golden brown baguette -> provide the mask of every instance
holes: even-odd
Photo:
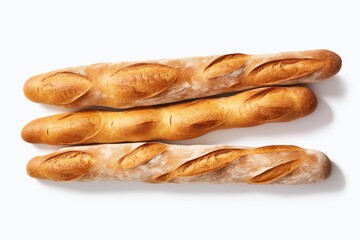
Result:
[[[209,96],[227,92],[231,92],[264,86],[277,85],[288,85],[319,81],[331,77],[341,69],[341,58],[336,54],[327,50],[313,50],[309,51],[290,52],[260,55],[233,54],[218,56],[200,57],[140,62],[103,63],[87,66],[82,66],[58,70],[32,77],[24,84],[24,93],[32,101],[67,107],[105,106],[123,108],[153,105]]]
[[[283,122],[293,120],[310,114],[316,107],[316,98],[312,91],[304,87],[274,87],[272,88],[261,88],[246,91],[230,97],[207,99],[161,107],[156,107],[130,110],[122,112],[99,111],[93,110],[61,114],[37,119],[29,123],[23,128],[22,136],[25,141],[33,143],[42,143],[55,145],[87,143],[100,143],[123,142],[145,141],[161,139],[172,140],[188,139],[200,136],[213,130],[240,127],[248,127],[270,122]]]
[[[198,182],[215,183],[294,184],[317,182],[328,177],[331,171],[331,163],[325,154],[314,150],[308,150],[293,146],[270,146],[255,148],[219,146],[195,145],[191,146],[171,145],[153,142],[149,143],[137,143],[119,144],[97,145],[65,148],[56,152],[43,156],[36,157],[28,162],[27,171],[31,177],[56,181],[71,181],[78,180],[82,181],[111,180],[138,181],[154,183],[163,183],[167,182],[178,183],[194,183]]]

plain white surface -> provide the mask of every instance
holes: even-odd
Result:
[[[2,90],[0,96],[2,107],[1,167],[0,182],[1,189],[0,208],[0,239],[249,239],[360,239],[359,180],[359,80],[359,42],[360,13],[355,1],[183,1],[153,1],[0,1],[0,51]],[[35,180],[27,176],[25,169],[27,161],[33,156],[47,153],[58,148],[26,144],[20,137],[21,128],[32,119],[68,110],[45,106],[28,101],[22,94],[23,82],[32,75],[63,67],[109,61],[141,60],[188,56],[196,56],[240,52],[253,54],[324,48],[337,52],[343,58],[343,68],[337,76],[327,81],[310,86],[318,96],[319,102],[318,109],[310,116],[290,123],[265,125],[246,129],[234,129],[214,132],[199,138],[178,143],[217,144],[228,144],[248,146],[258,146],[272,144],[292,144],[320,150],[328,154],[334,164],[333,174],[328,180],[318,184],[293,186],[203,185],[152,185],[137,183],[112,182],[92,183],[55,183]]]

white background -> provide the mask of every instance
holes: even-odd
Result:
[[[359,98],[360,9],[355,5],[356,1],[217,1],[150,1],[57,1],[0,1],[0,11],[1,117],[0,231],[0,239],[234,239],[360,239],[359,172]],[[287,123],[262,125],[254,128],[217,131],[199,138],[178,143],[217,144],[228,144],[244,146],[258,146],[272,144],[292,144],[320,150],[328,154],[334,164],[333,175],[327,180],[317,184],[290,186],[208,185],[153,185],[138,183],[114,182],[86,183],[56,183],[36,180],[27,176],[25,169],[27,161],[34,156],[48,153],[57,147],[37,146],[23,142],[20,136],[21,128],[30,120],[66,110],[32,103],[23,96],[22,87],[26,79],[33,75],[59,68],[107,61],[111,62],[219,54],[238,52],[253,54],[320,48],[332,49],[344,59],[341,72],[330,80],[310,86],[318,96],[319,103],[317,111],[305,118]]]

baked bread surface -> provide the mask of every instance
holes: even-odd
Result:
[[[42,143],[56,145],[99,143],[132,142],[158,140],[178,140],[195,138],[214,130],[241,127],[249,127],[272,122],[286,122],[306,116],[315,110],[317,103],[314,93],[306,87],[281,87],[261,88],[245,91],[230,97],[204,99],[191,102],[158,107],[135,109],[120,112],[89,110],[55,115],[34,120],[27,124],[22,131],[22,137],[25,141],[33,143]]]
[[[187,146],[166,144],[154,142],[140,143],[114,144],[107,144],[64,148],[56,152],[43,156],[39,156],[30,160],[27,166],[27,171],[29,175],[35,178],[57,181],[87,181],[110,180],[135,181],[154,183],[239,183],[262,184],[296,184],[316,182],[325,179],[330,175],[331,165],[327,156],[319,151],[303,149],[295,146],[282,145],[253,148],[227,146],[195,145]]]
[[[32,101],[66,107],[77,107],[104,106],[120,108],[155,105],[208,96],[258,87],[274,85],[290,85],[321,81],[334,75],[341,69],[341,58],[336,54],[328,50],[313,50],[259,55],[231,54],[219,56],[197,57],[138,62],[102,63],[86,66],[73,67],[54,71],[32,77],[24,84],[24,93]]]

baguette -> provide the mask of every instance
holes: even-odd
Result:
[[[22,131],[22,138],[26,141],[32,143],[42,143],[56,145],[72,144],[126,142],[145,141],[162,139],[167,140],[177,140],[194,138],[214,130],[239,127],[249,127],[271,122],[287,122],[305,116],[313,112],[317,104],[315,95],[310,89],[303,87],[274,87],[270,88],[260,88],[246,91],[233,96],[220,98],[204,99],[197,101],[159,107],[136,109],[120,112],[89,110],[55,115],[34,120],[26,125]]]
[[[153,142],[147,143],[137,143],[119,144],[97,145],[65,148],[56,152],[43,156],[36,157],[28,162],[27,171],[31,177],[56,181],[85,181],[108,180],[139,181],[153,183],[195,183],[199,182],[212,183],[239,183],[262,184],[295,184],[316,182],[327,178],[331,171],[331,165],[327,156],[321,152],[303,149],[295,146],[269,146],[257,148],[222,146],[192,145],[193,146],[170,145]]]
[[[106,106],[110,107],[125,108],[154,105],[179,101],[187,99],[200,98],[227,92],[233,92],[258,87],[274,85],[289,85],[319,81],[331,77],[341,69],[341,58],[336,54],[327,50],[313,50],[311,51],[291,52],[261,55],[232,54],[220,56],[199,57],[178,59],[139,62],[105,63],[62,69],[32,77],[24,84],[24,94],[32,101],[66,107]]]

